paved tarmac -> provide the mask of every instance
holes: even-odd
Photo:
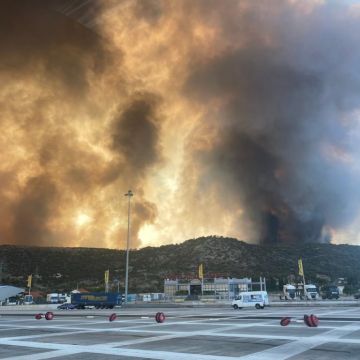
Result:
[[[0,359],[22,360],[59,359],[65,360],[88,359],[120,360],[129,359],[204,360],[230,360],[234,359],[251,360],[275,360],[290,359],[295,360],[332,359],[360,359],[360,307],[339,306],[315,307],[270,307],[263,310],[248,309],[236,310],[221,307],[181,308],[165,308],[166,321],[161,324],[155,323],[154,316],[160,308],[129,308],[116,310],[118,317],[116,321],[110,323],[107,318],[112,311],[106,310],[89,311],[91,310],[55,311],[55,318],[50,321],[34,319],[35,312],[30,310],[9,312],[2,308],[0,314]],[[309,328],[302,321],[304,313],[317,315],[320,319],[319,328]],[[288,327],[280,327],[279,322],[282,316],[291,316],[293,320]]]

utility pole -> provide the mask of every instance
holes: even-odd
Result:
[[[125,304],[127,304],[128,292],[128,282],[129,262],[129,253],[130,233],[130,210],[131,198],[133,195],[132,191],[131,190],[127,190],[129,191],[124,195],[128,197],[128,227],[127,238],[126,257],[126,266],[125,285]]]

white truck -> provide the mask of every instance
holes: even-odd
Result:
[[[282,299],[289,300],[295,300],[297,296],[296,295],[296,288],[295,286],[290,284],[285,284],[287,285],[283,285],[283,293],[284,294],[280,295],[280,300],[284,300]]]
[[[69,302],[69,303],[71,302],[71,298],[65,294],[61,293],[49,293],[51,294],[47,294],[47,303],[53,304]]]
[[[268,295],[266,291],[253,291],[251,292],[242,292],[238,294],[232,302],[232,306],[235,310],[237,309],[241,309],[245,307],[254,307],[257,309],[264,309],[265,306],[269,306],[269,300]]]
[[[58,293],[49,293],[51,294],[47,294],[47,303],[53,304],[57,304],[59,301]]]
[[[315,300],[319,298],[319,294],[315,285],[311,284],[307,284],[306,286],[305,284],[305,299],[308,300]]]

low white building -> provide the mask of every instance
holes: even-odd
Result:
[[[167,297],[182,296],[194,297],[201,296],[207,296],[219,299],[232,299],[241,292],[251,291],[255,290],[266,291],[266,282],[265,278],[260,278],[259,282],[255,282],[250,278],[243,278],[241,279],[228,277],[230,278],[205,278],[201,280],[197,278],[189,279],[172,279],[174,280],[166,279],[164,281],[164,292]]]

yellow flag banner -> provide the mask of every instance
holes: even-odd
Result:
[[[300,276],[304,276],[303,266],[302,261],[302,259],[300,259],[298,260],[299,274]]]
[[[28,286],[30,288],[32,284],[32,274],[28,276],[27,284],[27,288]]]
[[[203,277],[203,264],[200,264],[199,266],[198,273],[198,277],[201,279],[203,279],[204,275]]]
[[[105,283],[108,283],[109,281],[109,270],[106,270],[105,273]]]

